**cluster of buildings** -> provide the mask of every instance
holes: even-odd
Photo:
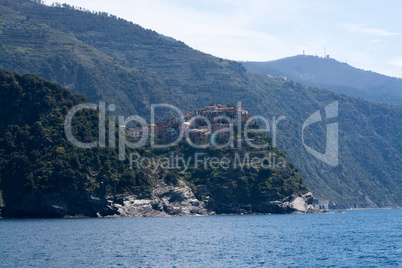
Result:
[[[243,107],[232,106],[228,105],[215,104],[197,109],[179,118],[174,117],[165,122],[159,122],[155,124],[148,125],[148,135],[154,134],[159,138],[161,142],[167,144],[177,139],[181,132],[183,132],[185,138],[188,136],[193,143],[199,145],[212,143],[213,141],[218,142],[229,139],[233,131],[233,126],[239,123],[243,124],[247,122],[251,116]],[[126,133],[134,139],[141,139],[143,132],[143,128],[138,127],[136,128],[127,128]]]

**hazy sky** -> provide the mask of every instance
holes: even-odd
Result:
[[[201,51],[224,58],[234,60],[267,61],[304,53],[311,55],[324,56],[324,47],[329,56],[342,62],[346,62],[355,67],[397,77],[402,77],[402,1],[398,0],[369,1],[365,0],[335,0],[331,1],[315,0],[289,0],[251,0],[247,1],[233,0],[121,0],[60,0],[56,2],[66,3],[93,11],[104,11],[184,42],[188,45]],[[57,1],[46,0],[47,5]]]

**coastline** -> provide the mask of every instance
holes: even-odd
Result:
[[[309,193],[302,195],[294,195],[279,201],[271,201],[266,203],[256,204],[250,204],[242,209],[240,205],[216,203],[208,203],[208,201],[201,201],[196,198],[190,187],[181,182],[177,185],[169,185],[161,181],[149,196],[139,196],[131,194],[124,194],[113,196],[109,196],[102,198],[97,198],[90,196],[85,204],[61,202],[59,196],[52,196],[52,199],[47,198],[35,199],[38,203],[38,200],[43,201],[39,207],[33,203],[24,202],[24,207],[17,207],[12,210],[6,208],[5,218],[97,218],[146,217],[198,216],[219,215],[258,215],[281,214],[304,214],[327,213],[326,210],[315,209],[312,204],[313,200],[313,195]],[[29,200],[33,200],[32,196]],[[58,201],[57,206],[55,201]]]

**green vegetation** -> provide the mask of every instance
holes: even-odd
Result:
[[[0,70],[1,118],[0,133],[0,174],[3,197],[7,210],[6,215],[17,216],[41,216],[33,211],[13,211],[13,207],[18,207],[27,197],[34,195],[59,194],[68,200],[77,196],[82,199],[86,198],[85,194],[89,193],[101,197],[106,194],[115,194],[129,189],[132,193],[142,193],[150,190],[155,179],[149,175],[149,171],[137,170],[130,170],[125,162],[115,160],[118,154],[115,150],[104,148],[95,148],[91,150],[81,149],[73,146],[66,138],[64,132],[64,123],[65,115],[72,106],[89,101],[82,95],[72,94],[61,86],[42,79],[34,75],[22,75]],[[91,140],[97,140],[97,127],[98,117],[96,112],[92,110],[84,110],[76,115],[73,122],[73,130],[80,141],[87,142]],[[45,216],[52,216],[43,211]]]
[[[402,107],[375,104],[322,89],[307,87],[295,82],[268,78],[262,75],[251,74],[239,63],[217,58],[192,49],[181,42],[174,41],[134,24],[104,13],[84,12],[67,6],[51,7],[20,0],[14,1],[0,0],[0,68],[27,73],[33,73],[60,84],[75,92],[83,93],[93,102],[103,101],[116,104],[119,113],[126,115],[139,115],[149,119],[150,104],[167,103],[178,106],[184,113],[211,103],[236,104],[239,100],[253,115],[259,115],[269,118],[287,116],[278,123],[277,144],[280,149],[286,151],[290,161],[298,168],[310,190],[319,198],[329,199],[341,207],[392,206],[402,206],[401,155]],[[339,115],[336,120],[339,124],[339,165],[333,168],[321,162],[306,152],[301,141],[301,131],[303,123],[310,115],[334,101],[339,101]],[[326,121],[307,129],[305,143],[321,152],[325,152],[325,139]],[[172,116],[165,113],[165,118]]]
[[[271,140],[267,139],[263,144],[271,144],[267,149],[256,149],[245,144],[240,148],[228,148],[222,149],[211,147],[204,149],[196,149],[192,147],[185,141],[181,142],[176,146],[166,149],[153,151],[156,157],[163,157],[170,158],[172,153],[188,161],[189,168],[185,170],[183,165],[178,169],[180,177],[188,183],[193,189],[199,199],[204,200],[208,200],[212,208],[218,212],[220,212],[218,207],[222,204],[230,204],[235,206],[238,204],[259,204],[262,202],[281,200],[296,193],[307,193],[307,187],[303,184],[302,177],[294,167],[287,162],[285,153],[273,148]],[[265,158],[265,162],[257,162],[260,160]],[[257,161],[253,162],[253,158]]]
[[[240,203],[257,203],[286,197],[293,194],[306,191],[306,187],[302,182],[301,176],[294,167],[287,163],[285,154],[272,147],[271,141],[267,136],[254,139],[269,145],[268,149],[253,153],[261,157],[271,152],[285,160],[283,167],[278,173],[255,166],[251,169],[231,168],[227,169],[195,168],[194,162],[186,172],[178,173],[181,169],[159,167],[153,173],[153,167],[145,168],[134,165],[130,169],[129,160],[122,161],[118,160],[117,149],[103,148],[82,149],[74,146],[66,139],[64,131],[65,116],[72,107],[80,103],[89,102],[85,96],[71,93],[59,85],[42,79],[34,75],[26,75],[0,70],[1,121],[0,130],[0,187],[6,207],[4,216],[56,216],[45,211],[35,211],[24,208],[23,204],[35,196],[41,197],[36,203],[39,208],[49,194],[58,195],[67,203],[79,199],[81,207],[90,206],[89,212],[79,208],[75,213],[93,216],[98,212],[87,199],[91,196],[102,199],[106,196],[127,193],[145,195],[153,189],[156,180],[161,179],[174,184],[181,178],[196,188],[200,183],[206,186],[205,192],[197,194],[200,199],[208,196],[211,209],[219,202]],[[244,154],[252,148],[236,149],[217,149],[195,150],[184,141],[169,149],[154,151],[148,145],[137,150],[129,150],[129,153],[137,153],[144,157],[164,157],[169,158],[172,153],[185,158],[193,157],[196,152],[204,152],[207,157],[223,156],[234,159],[234,152]],[[75,115],[72,125],[74,136],[81,142],[98,141],[98,113],[94,110],[82,110]],[[233,187],[231,194],[221,195],[227,187]]]

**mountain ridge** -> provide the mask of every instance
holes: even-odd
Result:
[[[356,68],[344,63],[338,61],[329,57],[325,58],[308,55],[296,55],[298,56],[289,57],[272,61],[262,62],[241,62],[250,72],[255,72],[265,75],[284,76],[290,79],[307,85],[326,88],[332,91],[360,98],[377,103],[385,103],[397,105],[402,105],[402,79]]]

